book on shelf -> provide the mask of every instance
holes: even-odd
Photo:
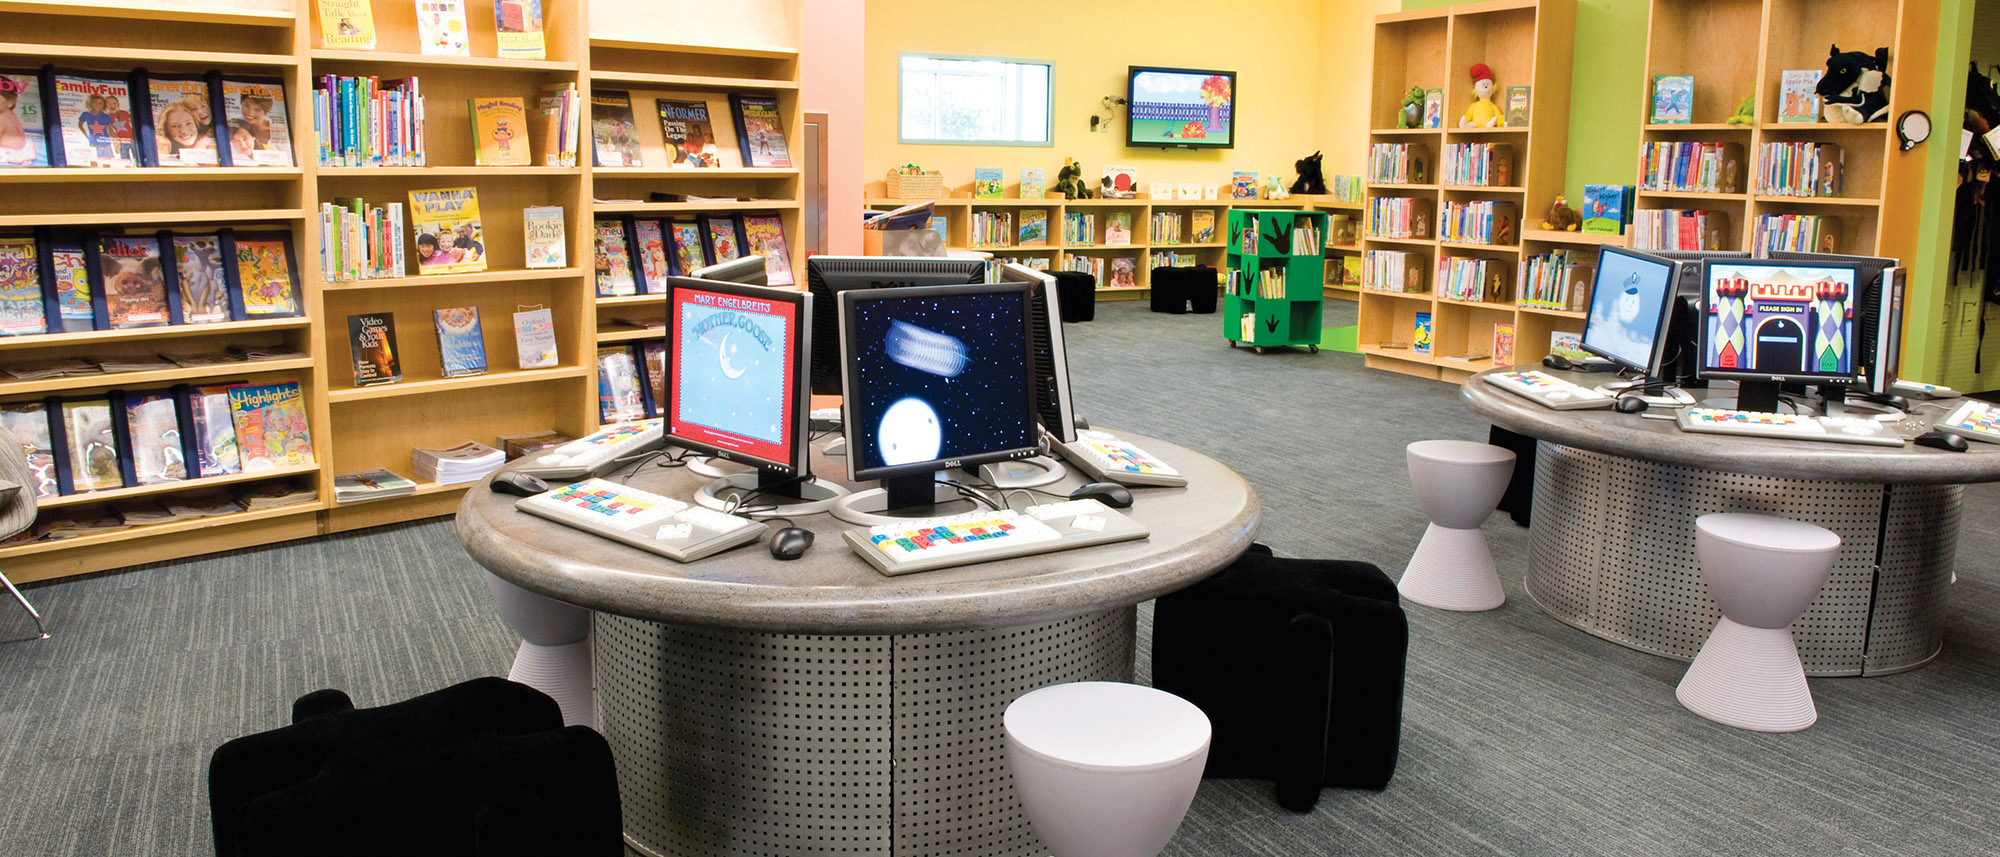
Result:
[[[108,396],[59,399],[64,444],[56,450],[60,491],[66,495],[126,487],[122,460],[127,456],[114,422],[112,402]]]
[[[155,236],[125,235],[101,235],[86,243],[94,314],[107,320],[110,330],[167,325],[172,322],[159,239]]]
[[[1017,244],[1021,246],[1046,246],[1048,237],[1048,212],[1043,210],[1023,210],[1020,216]]]
[[[467,441],[445,449],[413,448],[412,453],[412,464],[418,479],[443,485],[464,483],[478,480],[505,463],[505,455],[501,450],[475,441]]]
[[[1629,218],[1633,190],[1631,186],[1586,184],[1581,229],[1582,233],[1621,235]]]
[[[242,503],[229,493],[219,490],[192,494],[175,494],[162,498],[158,501],[174,520],[193,519],[235,514],[245,511]]]
[[[1656,75],[1653,82],[1653,95],[1648,122],[1654,124],[1687,124],[1691,122],[1694,79],[1692,75]]]
[[[376,37],[370,0],[314,0],[320,24],[320,44],[322,48],[348,50],[373,50],[376,46]]]
[[[1046,194],[1046,171],[1042,168],[1022,168],[1020,173],[1019,183],[1017,192],[1020,199],[1044,199]]]
[[[1159,200],[1174,200],[1174,184],[1170,182],[1150,182],[1147,188],[1148,198]]]
[[[49,114],[44,100],[41,75],[36,71],[16,70],[0,70],[0,115],[11,114],[18,127],[11,133],[0,133],[0,168],[17,167],[50,167],[50,134],[47,118]]]
[[[768,96],[732,93],[729,97],[743,166],[755,168],[788,168],[792,166],[778,100]]]
[[[655,340],[636,344],[637,350],[637,365],[645,377],[645,386],[647,414],[649,418],[662,417],[667,406],[667,382],[666,345],[664,341]]]
[[[1780,79],[1776,121],[1780,123],[1815,123],[1819,121],[1820,98],[1817,94],[1817,85],[1824,71],[1817,69],[1802,70],[1784,70],[1780,72]]]
[[[43,268],[38,239],[32,236],[0,237],[0,336],[36,335],[49,332],[49,320],[52,316],[54,289],[44,289]]]
[[[1510,246],[1514,245],[1518,237],[1516,226],[1519,222],[1518,207],[1515,202],[1502,200],[1446,200],[1438,218],[1440,240],[1447,242]]]
[[[186,396],[192,436],[190,463],[193,477],[207,477],[241,472],[242,467],[229,393],[230,384],[215,384],[190,387]]]
[[[147,120],[137,128],[143,165],[163,167],[212,167],[220,164],[213,114],[214,103],[207,79],[201,76],[153,74],[135,71],[135,79],[144,79],[143,87],[135,86],[135,96],[142,100],[135,111]]]
[[[1641,180],[1645,190],[1658,191],[1704,193],[1741,193],[1744,158],[1744,144],[1724,141],[1653,141],[1641,144]]]
[[[470,56],[469,34],[464,4],[465,0],[414,0],[416,16],[416,30],[421,54],[429,55]]]
[[[593,221],[593,261],[595,292],[599,297],[625,296],[637,294],[637,285],[626,221],[621,218],[598,218]]]
[[[235,428],[244,472],[312,464],[314,458],[304,399],[298,382],[267,385],[230,386],[228,393],[232,419]]]
[[[511,461],[527,455],[537,454],[569,442],[575,438],[551,429],[516,435],[503,435],[496,438],[496,446],[503,450],[505,460]]]
[[[411,480],[383,467],[372,470],[336,475],[334,481],[335,503],[359,502],[411,495],[415,492],[416,484]]]
[[[741,235],[736,219],[730,215],[702,214],[700,220],[707,258],[710,264],[718,264],[739,258],[743,255]]]
[[[666,220],[665,225],[673,255],[669,263],[673,266],[673,275],[685,276],[711,263],[703,236],[701,224],[694,219]]]
[[[488,368],[483,332],[477,306],[441,308],[433,312],[438,340],[442,377],[449,378],[483,374]]]
[[[723,166],[707,102],[700,100],[681,100],[660,98],[656,100],[656,109],[669,159],[669,166],[675,168],[715,168]]]
[[[256,511],[309,503],[318,500],[318,492],[310,483],[296,484],[296,480],[279,480],[232,485],[229,489],[230,496],[238,502],[245,511]]]
[[[1105,287],[1112,288],[1137,288],[1137,258],[1120,256],[1108,259],[1108,281]]]
[[[1106,165],[1103,169],[1099,192],[1101,197],[1107,199],[1135,199],[1138,192],[1137,168],[1128,166]]]
[[[1514,364],[1514,347],[1515,327],[1513,322],[1496,322],[1493,326],[1490,355],[1495,367],[1506,367]]]
[[[133,105],[131,80],[101,73],[51,70],[45,73],[44,89],[48,116],[54,120],[61,136],[51,141],[50,158],[62,161],[57,166],[84,167],[125,167],[139,165],[135,123],[128,107]]]
[[[1444,115],[1444,91],[1440,89],[1425,89],[1423,97],[1423,115],[1421,127],[1427,129],[1437,129],[1443,127]]]
[[[168,272],[174,280],[173,287],[178,293],[182,322],[188,324],[218,323],[236,319],[234,308],[238,301],[233,266],[226,264],[221,236],[217,234],[171,235],[173,263]]]
[[[1433,347],[1433,337],[1432,314],[1427,311],[1419,311],[1414,314],[1412,336],[1412,353],[1419,355],[1428,355],[1432,353]]]
[[[316,78],[311,100],[316,162],[322,166],[426,166],[425,101],[418,76],[386,80],[375,77],[350,77],[327,75]],[[237,147],[249,152],[252,158],[277,159],[277,153],[259,147],[247,130],[236,137]],[[264,165],[238,162],[237,166]]]
[[[130,455],[124,462],[126,483],[133,485],[150,485],[187,479],[186,452],[182,440],[182,421],[177,399],[171,390],[125,391],[113,395],[114,405],[122,410],[123,436]]]
[[[350,346],[353,368],[354,385],[360,387],[394,383],[402,380],[398,347],[395,333],[393,313],[384,313],[348,315]]]
[[[1129,212],[1107,212],[1103,244],[1114,246],[1126,246],[1132,244],[1132,223],[1133,215]]]
[[[221,243],[225,254],[233,258],[236,285],[231,297],[241,305],[231,307],[235,317],[247,320],[300,316],[304,314],[295,253],[292,248],[291,233],[281,231],[236,233],[224,230],[221,234]]]
[[[635,119],[629,94],[625,91],[593,89],[590,96],[591,106],[590,126],[593,148],[593,165],[599,167],[642,167],[643,163],[640,143],[636,133]]]
[[[532,161],[527,134],[526,108],[524,99],[517,97],[477,97],[468,100],[469,117],[472,127],[472,140],[475,146],[475,164],[481,166],[530,165]]]
[[[241,167],[290,167],[295,165],[291,139],[284,81],[278,78],[224,76],[211,73],[210,84],[220,103],[218,113],[223,121],[218,127],[218,154],[224,166]]]
[[[1203,199],[1203,187],[1200,183],[1182,182],[1175,185],[1175,199],[1187,201]]]
[[[32,480],[30,484],[22,487],[38,498],[54,497],[60,494],[56,472],[54,447],[59,434],[53,430],[50,418],[50,409],[45,402],[25,401],[0,405],[0,427],[6,428],[18,443],[26,459]]]
[[[575,83],[544,85],[538,98],[537,107],[544,120],[543,165],[568,167],[578,165],[579,134],[577,128],[581,113],[581,97]]]
[[[1347,255],[1340,258],[1341,284],[1360,286],[1363,281],[1363,257],[1352,255]]]
[[[519,368],[524,369],[546,368],[556,366],[559,360],[552,310],[544,307],[514,312],[513,319]]]
[[[1258,198],[1258,174],[1254,172],[1239,172],[1232,172],[1231,199],[1247,200],[1253,200]]]
[[[1826,142],[1764,142],[1759,149],[1756,191],[1760,195],[1802,197],[1839,196],[1843,185],[1844,153],[1837,144]]]
[[[1191,226],[1192,232],[1191,243],[1213,243],[1215,239],[1215,231],[1216,215],[1213,209],[1195,209],[1191,214]]]
[[[1531,106],[1532,86],[1507,86],[1504,91],[1504,127],[1528,127],[1531,121]]]
[[[664,294],[670,272],[664,222],[654,218],[637,218],[631,220],[628,236],[636,269],[636,288],[639,293]]]
[[[631,350],[621,346],[608,346],[598,348],[597,362],[600,420],[604,425],[647,418],[643,395],[640,385],[637,362]]]
[[[320,269],[323,278],[332,283],[405,276],[406,268],[404,203],[396,202],[381,206],[370,206],[364,199],[336,197],[329,202],[321,202],[318,223],[320,239]]]
[[[431,189],[409,191],[409,212],[415,238],[419,274],[466,273],[485,270],[484,249],[476,188]]]
[[[1574,360],[1590,359],[1592,355],[1582,349],[1580,332],[1557,330],[1551,332],[1549,354],[1563,357]]]
[[[765,260],[766,284],[772,286],[789,286],[797,282],[789,256],[789,250],[785,237],[781,218],[774,214],[746,214],[741,217],[744,241],[749,254],[762,256]]]
[[[500,58],[534,60],[546,59],[546,48],[541,0],[494,0],[497,54]]]
[[[566,244],[567,238],[563,206],[528,206],[523,209],[524,227],[525,267],[529,269],[561,268],[567,266]]]
[[[999,167],[975,167],[972,189],[973,199],[1004,199],[1004,170]]]

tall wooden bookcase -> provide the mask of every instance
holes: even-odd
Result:
[[[164,351],[212,351],[227,345],[283,345],[309,353],[310,359],[0,383],[0,402],[232,381],[298,382],[306,395],[316,464],[48,499],[40,504],[52,514],[280,479],[311,482],[319,491],[314,503],[0,547],[0,561],[15,581],[46,579],[452,512],[467,486],[424,484],[410,497],[352,505],[333,504],[333,475],[385,466],[410,476],[410,450],[548,429],[579,436],[598,427],[595,349],[661,335],[620,324],[612,318],[664,318],[662,297],[596,298],[589,267],[592,215],[691,216],[707,212],[770,212],[780,216],[789,248],[801,248],[801,183],[798,169],[592,169],[586,138],[581,167],[474,167],[466,100],[477,95],[535,98],[543,85],[575,83],[586,95],[595,86],[708,99],[726,127],[729,92],[776,95],[793,144],[803,128],[798,95],[799,2],[778,0],[705,16],[694,26],[638,0],[543,0],[546,60],[496,59],[492,4],[466,3],[473,57],[425,56],[418,50],[413,7],[404,0],[374,0],[375,50],[322,50],[311,0],[256,0],[91,6],[54,0],[0,0],[0,18],[9,26],[0,66],[195,73],[212,69],[285,79],[296,168],[0,169],[0,233],[16,234],[40,225],[112,231],[283,229],[293,234],[306,313],[301,318],[0,338],[0,363],[18,364],[65,357],[140,357]],[[376,204],[405,200],[411,189],[477,188],[488,268],[480,273],[327,283],[317,273],[319,202],[357,196]],[[311,83],[321,74],[422,77],[430,166],[329,168],[315,165]],[[404,381],[386,386],[353,386],[346,316],[394,312]],[[479,307],[490,368],[482,375],[441,378],[432,314],[437,308]],[[566,214],[569,268],[525,269],[522,208],[558,204]],[[553,310],[560,365],[536,370],[516,369],[511,314],[538,305]],[[709,198],[746,196],[759,202],[629,203],[594,200],[646,199],[655,191]]]
[[[1423,282],[1411,291],[1389,291],[1365,279],[1360,294],[1357,341],[1368,367],[1455,382],[1492,366],[1490,357],[1480,357],[1496,323],[1513,322],[1518,332],[1557,322],[1514,306],[1519,262],[1525,253],[1521,220],[1534,221],[1561,190],[1564,178],[1575,14],[1575,0],[1499,0],[1377,16],[1369,115],[1371,143],[1412,143],[1429,153],[1423,183],[1369,184],[1371,211],[1362,228],[1364,250],[1409,252]],[[1495,101],[1503,106],[1506,86],[1531,85],[1530,125],[1486,128],[1456,128],[1468,98],[1471,65],[1486,62],[1496,78]],[[1514,150],[1513,183],[1505,186],[1442,185],[1437,180],[1446,145],[1459,143],[1507,143]],[[1513,203],[1516,214],[1511,242],[1474,244],[1438,240],[1440,215],[1448,203],[1481,200]],[[1499,261],[1505,280],[1499,299],[1468,301],[1437,296],[1433,288],[1441,256]],[[1413,87],[1445,90],[1442,129],[1397,129],[1397,114],[1406,91]],[[1371,214],[1375,198],[1408,198],[1427,221],[1426,237],[1394,238]],[[1428,313],[1432,326],[1432,353],[1416,354],[1411,347],[1418,313]]]

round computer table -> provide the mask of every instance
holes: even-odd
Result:
[[[1681,432],[1667,410],[1626,415],[1608,409],[1556,411],[1483,381],[1489,370],[1465,381],[1461,396],[1470,410],[1495,425],[1536,439],[1527,591],[1547,613],[1580,629],[1642,651],[1691,661],[1720,615],[1700,575],[1695,555],[1695,518],[1713,512],[1756,512],[1815,524],[1841,535],[1840,557],[1821,591],[1793,628],[1805,671],[1814,676],[1882,675],[1912,669],[1930,661],[1941,648],[1944,599],[1953,574],[1963,484],[2000,480],[2000,448],[1976,442],[1964,453],[1907,445],[1901,448]],[[1932,402],[1915,408],[1897,431],[1914,436],[1950,408]],[[1607,376],[1549,372],[1589,387]]]
[[[1150,529],[1148,538],[894,577],[882,575],[853,553],[840,535],[853,527],[823,514],[795,521],[816,533],[815,545],[798,561],[777,562],[760,542],[685,564],[514,510],[515,499],[476,485],[460,507],[455,527],[469,554],[494,575],[535,593],[595,611],[592,638],[599,723],[617,758],[627,843],[647,854],[799,855],[836,853],[918,855],[1031,855],[1038,850],[1005,768],[1002,714],[1010,701],[1040,686],[1079,680],[1132,680],[1137,603],[1184,587],[1227,565],[1250,545],[1259,524],[1259,502],[1243,479],[1210,458],[1161,440],[1123,435],[1184,473],[1187,487],[1133,489],[1137,503],[1122,513]],[[685,501],[704,481],[686,471],[647,464],[622,482]],[[840,480],[846,471],[815,450],[814,474]],[[1066,492],[1084,481],[1073,473],[1049,489]]]

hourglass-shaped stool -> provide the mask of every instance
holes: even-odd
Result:
[[[1406,599],[1425,606],[1458,611],[1481,611],[1500,607],[1506,599],[1489,548],[1479,525],[1496,509],[1512,478],[1515,456],[1511,451],[1484,443],[1450,440],[1430,440],[1412,443],[1405,449],[1411,481],[1419,504],[1431,522],[1399,582],[1398,591]]]
[[[1143,686],[1112,682],[1077,682],[1044,687],[1017,698],[1004,711],[1005,753],[1014,784],[1031,827],[1056,857],[1157,857],[1177,830],[1200,785],[1210,746],[1211,726],[1205,714],[1193,704],[1170,693]]]
[[[507,678],[537,689],[554,699],[562,712],[565,725],[597,727],[590,632],[592,611],[529,591],[488,572],[486,578],[502,619],[523,638]]]
[[[1739,728],[1768,732],[1800,731],[1814,724],[1817,715],[1790,627],[1807,608],[1826,580],[1842,543],[1839,535],[1815,525],[1764,515],[1723,513],[1700,516],[1696,522],[1696,548],[1703,578],[1723,615],[1677,687],[1676,696],[1684,707],[1705,718]]]

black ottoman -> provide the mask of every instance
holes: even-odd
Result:
[[[1049,273],[1057,280],[1058,298],[1062,322],[1074,323],[1094,320],[1096,282],[1094,276],[1085,272],[1062,271]]]
[[[1213,313],[1216,307],[1217,269],[1206,266],[1189,267],[1166,267],[1154,268],[1151,273],[1151,311],[1180,314],[1192,311],[1196,313]]]

